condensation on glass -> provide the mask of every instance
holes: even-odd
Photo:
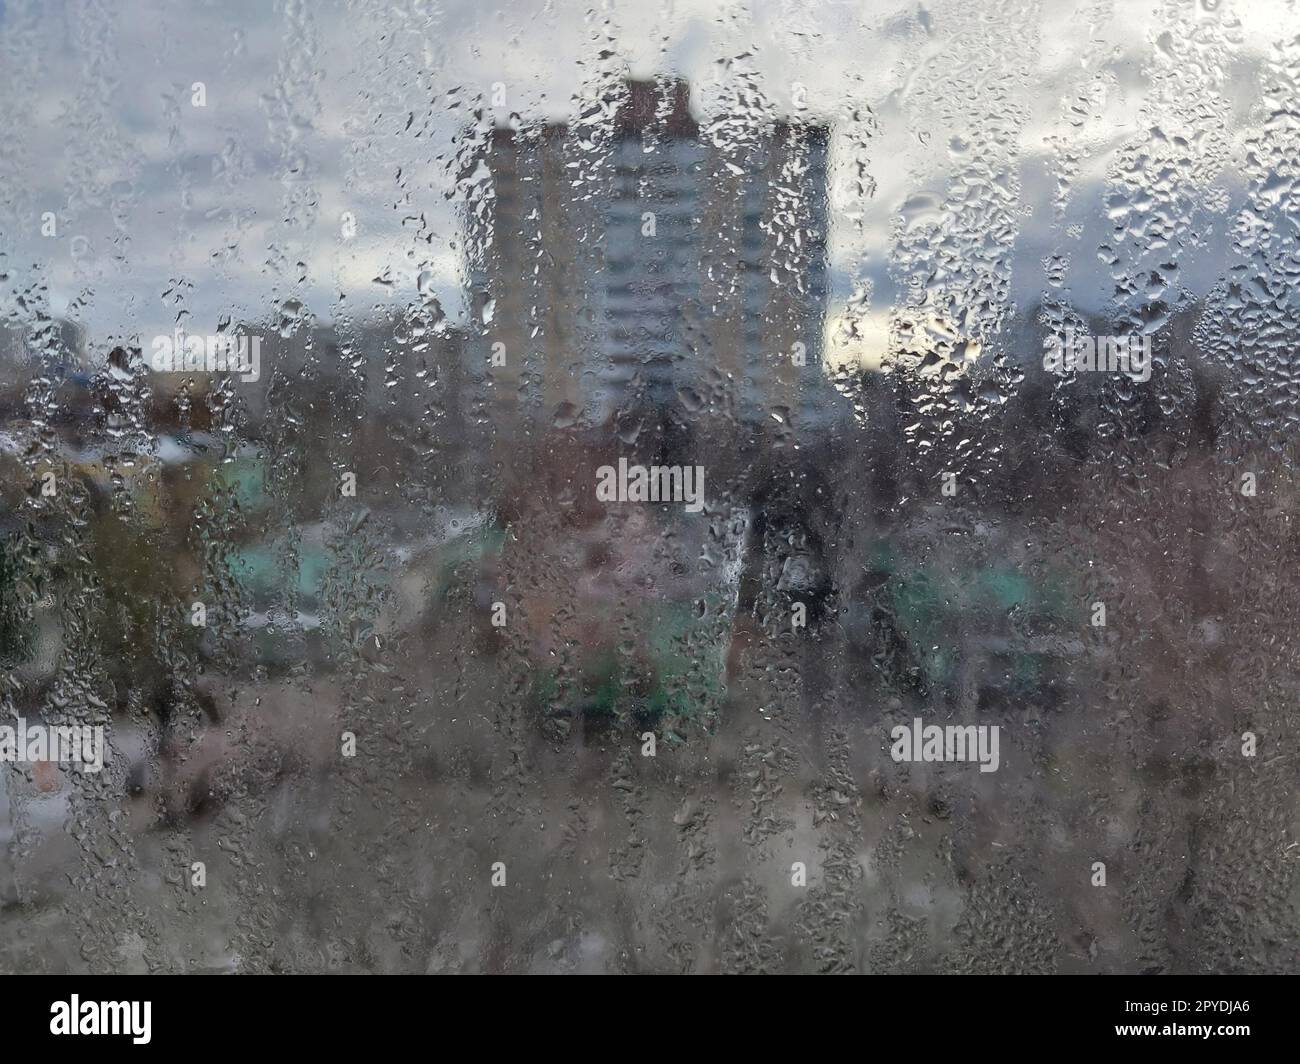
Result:
[[[1280,0],[652,4],[192,3],[143,13],[112,5],[5,0],[0,18],[0,970],[23,972],[1279,972],[1300,970],[1297,677],[1300,670],[1296,436],[1300,407],[1300,12]]]

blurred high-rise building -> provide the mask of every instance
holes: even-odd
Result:
[[[680,408],[687,417],[710,405],[746,421],[804,424],[827,404],[811,400],[822,382],[821,359],[827,287],[827,127],[809,123],[754,119],[744,112],[716,117],[728,133],[701,126],[690,111],[688,86],[679,80],[631,81],[614,115],[595,114],[572,126],[550,123],[494,131],[485,152],[491,187],[487,210],[472,221],[467,242],[478,250],[471,278],[484,321],[485,362],[494,348],[506,364],[492,367],[493,403],[502,430],[603,421],[638,404]]]

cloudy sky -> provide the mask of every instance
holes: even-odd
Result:
[[[1159,275],[1143,292],[1120,292],[1120,303],[1200,298],[1244,255],[1233,233],[1267,215],[1294,217],[1289,184],[1281,193],[1256,142],[1295,135],[1270,119],[1268,88],[1294,84],[1299,16],[1290,0],[910,2],[668,0],[354,3],[71,3],[0,0],[0,314],[21,325],[44,313],[81,320],[101,353],[115,339],[168,332],[180,317],[193,332],[213,330],[220,320],[324,321],[435,294],[452,320],[467,316],[462,210],[482,191],[483,173],[466,163],[492,124],[556,119],[597,134],[627,75],[689,79],[694,111],[717,143],[789,114],[829,122],[833,131],[830,336],[844,358],[877,363],[908,277],[921,273],[951,300],[996,304],[980,321],[1033,308],[1050,287],[1083,311],[1106,311],[1122,282]]]

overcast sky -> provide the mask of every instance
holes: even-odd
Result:
[[[117,339],[167,332],[184,310],[191,330],[210,331],[224,314],[240,320],[353,315],[414,300],[421,274],[453,320],[467,314],[459,207],[482,179],[457,155],[493,122],[559,119],[597,129],[623,78],[669,74],[690,80],[694,111],[717,141],[792,112],[832,125],[832,328],[847,314],[857,327],[845,357],[879,360],[901,276],[939,262],[947,285],[974,295],[994,290],[1002,311],[1030,309],[1049,287],[1044,260],[1058,254],[1061,289],[1079,309],[1105,311],[1117,270],[1133,277],[1168,259],[1175,279],[1160,298],[1198,298],[1240,260],[1231,231],[1269,182],[1250,170],[1251,140],[1270,134],[1262,91],[1277,44],[1300,36],[1300,12],[1285,0],[997,3],[987,0],[916,4],[822,0],[446,3],[76,3],[0,1],[0,274],[0,313],[20,323],[39,310],[83,321],[98,352]],[[1169,244],[1134,226],[1114,240],[1129,211],[1171,213]],[[1135,152],[1154,199],[1115,201]],[[45,211],[57,215],[57,236],[41,235]],[[203,82],[207,106],[192,106],[193,83]],[[494,84],[505,86],[506,107],[492,107]],[[1284,195],[1269,206],[1284,214],[1296,208]],[[964,193],[992,180],[992,193]],[[343,239],[346,212],[357,234]]]

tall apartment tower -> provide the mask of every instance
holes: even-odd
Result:
[[[558,123],[494,132],[485,151],[492,189],[488,208],[467,235],[482,251],[473,281],[479,305],[490,307],[482,352],[487,361],[495,343],[507,364],[492,368],[493,414],[508,435],[578,422],[597,425],[633,404],[680,405],[689,413],[724,392],[729,408],[742,422],[785,410],[783,421],[808,422],[816,413],[827,290],[827,128],[779,121],[747,126],[740,116],[703,132],[690,110],[687,84],[668,80],[629,83],[617,113],[573,128]]]

